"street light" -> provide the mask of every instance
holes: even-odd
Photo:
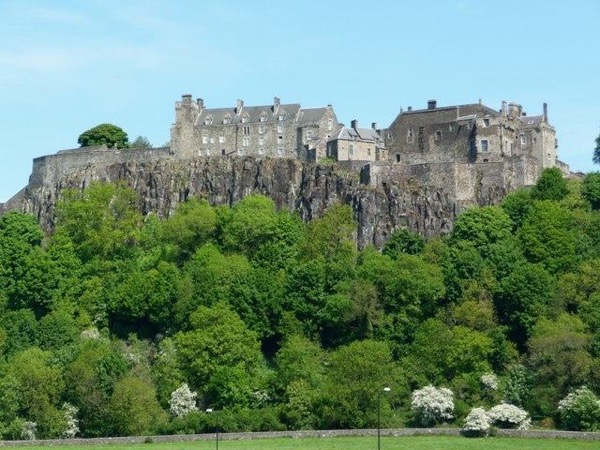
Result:
[[[381,393],[383,392],[388,393],[392,390],[391,389],[390,387],[384,387],[383,389],[378,392],[377,403],[377,446],[378,450],[382,449],[381,448],[380,441],[380,433],[381,425],[380,421],[381,397]]]
[[[216,424],[216,430],[215,435],[216,433],[216,450],[218,450],[219,446],[219,427],[218,414],[215,414]],[[205,410],[208,413],[213,413],[213,409],[211,408],[209,408]]]

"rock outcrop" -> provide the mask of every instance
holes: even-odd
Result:
[[[291,159],[261,159],[250,157],[206,157],[183,160],[171,157],[165,152],[159,157],[143,157],[128,156],[97,164],[90,162],[90,155],[82,160],[85,164],[75,164],[71,161],[67,170],[61,170],[62,165],[53,160],[61,154],[40,158],[34,162],[34,169],[28,186],[4,205],[5,209],[31,213],[37,216],[43,227],[48,230],[53,228],[55,206],[63,190],[68,188],[83,189],[93,181],[122,181],[132,187],[142,198],[143,212],[167,216],[173,212],[177,204],[191,197],[205,198],[212,204],[232,204],[251,194],[263,194],[272,198],[278,208],[287,208],[297,211],[305,221],[321,216],[331,205],[338,203],[348,204],[353,208],[357,222],[357,242],[360,248],[373,244],[379,248],[396,228],[406,227],[425,236],[441,235],[449,231],[459,210],[469,203],[456,198],[443,187],[448,181],[439,182],[439,173],[415,173],[415,168],[398,171],[389,166],[368,166],[319,165]],[[492,202],[505,193],[503,189],[493,194],[486,202]],[[441,169],[447,175],[448,167]]]

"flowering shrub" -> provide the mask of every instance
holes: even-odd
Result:
[[[79,421],[77,418],[78,408],[68,403],[63,403],[62,410],[64,415],[66,426],[62,434],[62,438],[74,438],[79,432]]]
[[[497,376],[493,373],[484,373],[480,378],[481,383],[482,383],[486,390],[494,391],[498,389],[498,380]]]
[[[35,440],[36,438],[37,425],[36,422],[26,421],[24,421],[22,427],[21,434],[21,438],[25,440]]]
[[[189,413],[198,409],[196,403],[197,393],[191,391],[187,383],[183,383],[180,387],[171,393],[170,403],[170,412],[176,417],[181,417]]]
[[[462,434],[469,437],[480,437],[485,436],[489,433],[491,425],[491,421],[489,416],[486,412],[484,408],[477,407],[472,409],[465,419],[462,430]]]
[[[570,393],[558,403],[558,409],[561,427],[569,430],[588,431],[600,431],[600,401],[594,393],[588,388],[584,386]]]
[[[531,424],[531,422],[527,412],[517,406],[506,403],[502,403],[495,406],[487,413],[492,424],[500,428],[515,428],[525,430],[529,428]]]
[[[423,426],[429,426],[441,421],[453,419],[452,413],[454,408],[453,395],[452,391],[446,388],[439,388],[429,385],[412,393],[412,398],[411,407],[418,423]]]

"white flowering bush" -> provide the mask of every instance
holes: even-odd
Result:
[[[490,409],[488,413],[487,413],[492,425],[496,426],[499,428],[514,428],[524,430],[528,429],[531,425],[531,421],[527,412],[517,406],[506,403],[502,403]]]
[[[491,427],[491,420],[484,408],[478,407],[472,409],[465,419],[462,429],[462,434],[468,437],[482,437],[488,435]]]
[[[453,395],[452,391],[446,388],[439,388],[429,385],[412,393],[411,409],[415,415],[416,421],[423,426],[430,426],[442,421],[449,420],[453,418],[452,414],[454,409]]]
[[[600,431],[600,399],[588,388],[583,386],[570,393],[558,403],[558,410],[561,427],[568,430],[585,431]]]
[[[486,390],[492,391],[496,391],[497,390],[499,385],[497,376],[493,373],[484,373],[480,378],[480,380]]]
[[[21,438],[25,440],[35,440],[36,438],[37,425],[36,422],[29,421],[25,421],[22,426],[21,433]]]
[[[62,411],[64,416],[66,425],[64,431],[63,429],[62,437],[67,439],[74,438],[79,432],[79,421],[77,418],[78,408],[68,403],[64,403],[62,407]]]
[[[197,393],[192,391],[191,391],[187,383],[183,383],[179,388],[172,392],[169,404],[171,414],[176,417],[181,417],[193,411],[199,410],[196,403]]]

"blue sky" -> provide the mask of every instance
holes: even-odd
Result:
[[[132,139],[141,134],[158,147],[168,141],[175,103],[185,92],[204,99],[208,107],[234,106],[239,97],[248,105],[271,104],[273,96],[308,107],[333,105],[340,121],[349,124],[355,117],[364,126],[376,121],[381,128],[389,125],[402,107],[424,108],[428,99],[437,99],[440,106],[478,102],[499,109],[502,100],[519,102],[529,114],[541,114],[543,101],[549,104],[549,119],[557,129],[559,157],[577,171],[596,170],[591,162],[595,139],[600,132],[600,0],[542,1],[421,0],[359,1],[216,1],[56,0],[52,1],[0,0],[0,201],[5,201],[27,184],[33,158],[76,146],[79,133],[107,121],[123,127]]]

